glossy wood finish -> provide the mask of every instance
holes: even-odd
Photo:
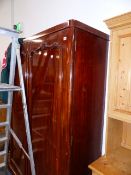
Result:
[[[103,122],[104,106],[105,84],[108,41],[108,36],[99,31],[79,22],[74,20],[69,21],[35,35],[35,39],[26,39],[23,44],[21,53],[22,57],[24,76],[27,96],[33,147],[37,175],[89,175],[88,164],[90,163],[101,155],[102,134]],[[11,171],[19,175],[30,175],[30,169],[27,158],[23,154],[23,152],[16,147],[12,138],[11,140],[9,166]],[[17,105],[17,109],[13,111],[13,117],[12,126],[18,134],[26,148],[25,135],[23,127],[22,114],[20,104],[21,99],[18,93],[14,98],[15,103],[13,104]],[[18,83],[17,77],[16,82]]]
[[[71,155],[72,161],[71,170],[73,175],[80,174],[89,174],[89,170],[86,168],[88,164],[97,158],[101,153],[102,134],[103,126],[104,104],[104,90],[105,80],[104,82],[105,77],[106,65],[105,66],[106,60],[103,58],[106,58],[106,53],[105,53],[107,45],[106,46],[106,41],[96,36],[79,29],[76,29],[76,41],[77,39],[76,48],[77,52],[75,53],[74,70],[74,80],[75,78],[73,89],[73,106],[72,111],[73,109],[72,120],[72,128],[73,142],[72,157]],[[87,48],[85,50],[85,44]]]

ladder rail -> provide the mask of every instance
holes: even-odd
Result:
[[[14,83],[15,72],[16,64],[16,40],[17,40],[14,36],[12,39],[11,55],[10,68],[9,83],[9,84],[13,85]],[[5,130],[6,136],[8,139],[6,143],[5,144],[5,148],[4,148],[8,154],[9,141],[10,137],[10,132],[9,132],[11,121],[12,104],[13,100],[13,90],[12,92],[8,92],[8,103],[10,106],[11,107],[7,109],[7,113],[6,117],[7,115],[6,121],[7,121],[9,125],[5,127]],[[4,161],[7,167],[7,163],[8,155],[7,153],[4,157]]]
[[[35,169],[35,167],[33,155],[32,149],[33,151],[31,137],[29,122],[29,118],[27,108],[26,96],[25,91],[24,82],[22,68],[20,53],[20,45],[18,42],[17,46],[16,51],[18,67],[20,80],[20,84],[22,91],[21,90],[22,94],[22,99],[24,116],[26,132],[27,139],[28,145],[28,150],[30,158],[30,162],[32,175],[35,175],[36,174]]]

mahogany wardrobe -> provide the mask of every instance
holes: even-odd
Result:
[[[21,49],[21,54],[23,69],[29,116],[34,156],[37,175],[89,175],[90,173],[88,166],[91,162],[98,158],[101,154],[103,130],[103,120],[104,112],[107,62],[108,42],[108,35],[76,20],[71,20],[53,27],[46,30],[31,37],[24,39]],[[11,137],[10,145],[9,160],[9,168],[14,175],[30,175],[30,168],[28,160],[24,152],[20,149]],[[14,97],[12,126],[18,136],[21,140],[26,150],[27,148],[26,139],[20,93],[16,93]],[[17,75],[15,79],[16,84],[20,84]]]

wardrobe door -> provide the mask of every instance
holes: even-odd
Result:
[[[31,118],[32,136],[32,140],[35,162],[37,175],[57,175],[59,172],[60,148],[60,132],[59,132],[61,120],[61,94],[62,88],[61,90],[62,82],[62,49],[55,43],[43,45],[37,49],[36,44],[31,44],[32,50],[30,60],[30,68],[32,73],[30,81],[31,91]],[[36,49],[33,48],[36,47]]]
[[[70,151],[70,120],[72,84],[72,58],[71,56],[72,52],[73,30],[67,29],[66,29],[46,35],[44,35],[39,38],[32,40],[28,40],[24,41],[23,45],[22,56],[22,60],[26,60],[25,65],[24,63],[25,68],[23,73],[25,78],[25,85],[27,100],[31,133],[32,137],[33,150],[35,162],[36,171],[36,175],[67,175],[69,171]],[[22,171],[18,172],[13,168],[11,172],[14,172],[19,175],[31,175],[29,162],[25,156],[23,157],[24,161],[21,165],[21,153],[17,159],[14,156],[15,152],[13,151],[12,142],[11,138],[11,157],[13,164],[17,164],[18,169],[22,166]],[[17,115],[20,111],[18,108],[17,114],[14,110],[14,119],[12,123],[13,128],[17,128],[16,133],[20,131],[23,138],[25,149],[27,146],[23,124],[22,113],[17,121]],[[19,103],[20,99],[15,98],[15,104]],[[20,149],[18,152],[22,152]]]

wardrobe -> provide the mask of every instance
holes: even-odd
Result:
[[[31,133],[36,172],[37,175],[89,175],[90,171],[87,166],[101,155],[104,112],[107,62],[108,42],[108,35],[76,20],[70,20],[66,22],[48,29],[24,40],[21,47],[21,55],[27,100]],[[30,166],[27,158],[23,151],[18,147],[11,136],[9,158],[9,168],[14,175],[30,175]],[[22,142],[26,150],[27,148],[26,137],[24,125],[21,97],[19,92],[14,95],[12,127]],[[19,80],[16,75],[15,80],[16,84],[19,84]]]

